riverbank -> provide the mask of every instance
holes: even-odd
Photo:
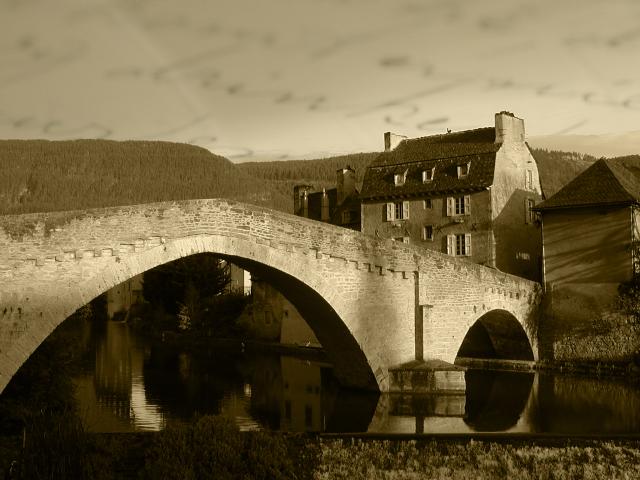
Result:
[[[321,435],[253,432],[241,433],[227,425],[221,427],[217,420],[203,425],[171,430],[167,433],[93,434],[85,439],[90,445],[77,446],[67,445],[66,451],[83,451],[86,468],[80,469],[95,479],[160,478],[236,478],[310,479],[451,479],[542,478],[556,479],[609,478],[640,478],[640,439],[620,439],[610,440],[548,436],[537,437],[517,436],[480,440],[456,436],[429,437],[424,439],[386,439],[359,437],[334,438]],[[20,438],[4,439],[0,444],[0,478],[5,478],[11,460],[20,458]],[[203,477],[195,463],[206,461],[207,473]],[[189,450],[195,440],[199,442],[196,449]]]

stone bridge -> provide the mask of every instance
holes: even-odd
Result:
[[[215,253],[273,283],[301,311],[334,364],[336,376],[343,384],[354,387],[385,390],[389,387],[389,368],[417,359],[441,359],[452,363],[463,349],[474,354],[470,335],[482,324],[481,336],[488,337],[495,353],[507,355],[522,349],[516,340],[524,338],[530,357],[537,358],[536,330],[540,288],[536,283],[412,245],[377,239],[354,231],[263,208],[222,199],[158,203],[78,211],[0,216],[0,393],[26,359],[54,329],[73,312],[107,290],[137,274],[182,257],[205,252]]]

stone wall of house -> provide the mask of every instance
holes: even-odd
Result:
[[[542,242],[540,227],[528,214],[528,199],[538,203],[542,200],[540,182],[536,163],[524,141],[504,142],[496,155],[494,181],[491,188],[492,220],[492,228],[495,244],[495,266],[500,270],[537,281],[541,280],[541,268]]]
[[[308,322],[333,363],[338,377],[346,386],[387,389],[388,368],[415,359],[419,350],[426,357],[452,361],[470,325],[490,310],[503,309],[513,314],[514,320],[526,326],[537,320],[539,284],[418,247],[379,239],[350,230],[262,208],[226,200],[193,200],[80,211],[0,217],[0,391],[35,348],[70,314],[100,294],[134,276],[162,264],[197,253],[214,252],[286,290],[288,298]]]

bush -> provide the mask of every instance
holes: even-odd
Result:
[[[220,480],[251,479],[283,479],[294,478],[293,466],[285,441],[281,436],[263,432],[241,433],[231,419],[220,416],[203,416],[191,425],[169,427],[157,435],[146,454],[144,476],[150,479],[216,479]]]

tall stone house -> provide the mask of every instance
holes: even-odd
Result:
[[[362,231],[367,234],[422,246],[530,279],[539,280],[541,257],[540,234],[532,209],[542,198],[537,165],[525,141],[524,121],[505,111],[495,114],[495,126],[411,139],[385,132],[385,149],[366,170],[361,195]]]
[[[312,185],[295,185],[294,190],[294,214],[305,217],[356,230],[361,230],[360,207],[360,198],[356,186],[355,170],[347,166],[337,170],[337,177],[336,188],[314,191]]]

